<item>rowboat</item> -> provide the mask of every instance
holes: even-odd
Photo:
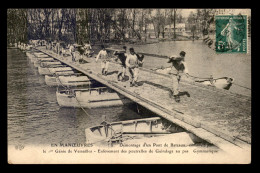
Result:
[[[35,56],[39,57],[47,54],[43,53],[44,52],[35,52],[35,54],[34,52]]]
[[[197,141],[200,141],[196,137],[190,134],[175,126],[164,123],[160,117],[151,117],[153,118],[136,119],[109,123],[104,121],[99,125],[95,126],[85,129],[86,143],[91,143],[97,146],[115,146],[119,144],[143,144],[144,142],[149,143],[158,143],[158,141],[168,142],[189,145],[193,144]]]
[[[34,60],[34,65],[35,67],[39,67],[41,64],[41,62],[49,62],[54,61],[54,59],[50,57],[45,57],[47,58],[36,58],[35,62]]]
[[[36,59],[38,60],[37,61],[43,62],[50,61],[54,61],[54,58],[48,57],[43,57],[45,58],[41,57]]]
[[[73,71],[71,67],[59,67],[55,68],[48,68],[51,74],[55,74],[56,72],[67,71]]]
[[[47,67],[53,65],[61,65],[61,62],[59,61],[44,61],[42,62],[41,62],[40,66],[43,67]]]
[[[72,70],[70,71],[56,71],[55,74],[52,74],[57,76],[66,75],[72,75],[76,73]]]
[[[57,72],[53,75],[45,75],[45,81],[46,85],[51,86],[57,86],[61,85],[59,81],[59,84],[57,81],[57,77],[60,76],[66,76],[75,75],[75,72],[73,71],[60,71],[62,72]],[[45,70],[47,69],[48,70],[47,68],[42,68]]]
[[[40,51],[35,49],[30,49],[32,50],[27,50],[26,53],[27,56],[33,55],[34,58],[37,54],[41,53]],[[36,54],[36,55],[35,56],[35,54]],[[43,55],[44,54],[42,54],[42,55]]]
[[[40,75],[51,75],[50,70],[49,72],[49,68],[53,68],[64,67],[68,67],[64,65],[62,65],[56,64],[58,65],[54,65],[44,66],[46,67],[40,66],[38,67],[38,71]]]
[[[63,85],[68,86],[74,86],[85,85],[89,85],[91,83],[89,78],[86,76],[59,76],[58,75],[57,82],[59,82]]]
[[[38,52],[40,53],[36,52],[38,53],[34,53],[35,57],[38,58],[47,58],[51,56]]]
[[[121,106],[130,103],[130,100],[129,100],[123,96],[118,94],[115,92],[111,92],[108,88],[104,87],[100,87],[96,88],[76,89],[56,91],[57,103],[58,101],[59,106],[64,107],[85,108],[90,108],[88,109],[102,107]]]
[[[60,76],[55,76],[45,75],[45,83],[49,86],[78,86],[89,85],[91,84],[91,80],[86,76],[77,76],[73,74],[72,75]]]
[[[234,79],[229,77],[223,77],[215,79],[214,79],[198,80],[194,81],[200,83],[204,85],[216,87],[216,88],[229,90],[232,85],[234,81]]]
[[[38,56],[34,54],[35,56],[31,58],[31,62],[34,63],[36,60],[37,62],[39,58],[43,58],[41,59],[46,58],[50,58],[50,56],[46,55]]]
[[[44,75],[53,75],[57,72],[65,72],[65,71],[69,73],[69,74],[73,74],[74,72],[71,67],[64,66],[58,65],[54,66],[45,68],[39,67],[39,74]]]

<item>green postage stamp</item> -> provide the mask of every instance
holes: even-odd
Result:
[[[245,15],[218,15],[220,16],[215,16],[216,32],[216,52],[219,53],[247,53],[247,16]]]

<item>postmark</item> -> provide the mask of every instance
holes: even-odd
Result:
[[[219,53],[247,53],[247,16],[245,15],[217,15],[219,16],[215,16],[216,32],[216,52]]]

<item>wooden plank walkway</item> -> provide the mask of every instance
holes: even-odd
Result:
[[[190,93],[190,98],[185,95],[181,97],[181,102],[177,103],[171,98],[169,97],[168,93],[171,87],[171,80],[169,76],[155,73],[148,69],[140,68],[139,77],[139,87],[129,87],[129,81],[123,82],[117,80],[117,72],[121,67],[115,63],[110,63],[107,77],[101,75],[100,59],[97,64],[94,58],[85,58],[90,63],[81,64],[71,61],[71,56],[62,58],[53,52],[42,47],[38,47],[37,49],[66,64],[107,86],[111,88],[148,109],[180,126],[189,131],[224,150],[229,148],[231,145],[235,145],[246,150],[250,150],[251,146],[251,97],[245,96],[214,88],[205,86],[186,80],[180,81],[180,86],[181,90]]]

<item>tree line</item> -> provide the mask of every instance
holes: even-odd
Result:
[[[179,9],[135,9],[119,8],[115,9],[109,8],[101,8],[97,9],[77,9],[77,15],[78,41],[80,42],[87,38],[91,41],[100,41],[102,42],[116,40],[128,41],[129,39],[146,40],[148,36],[148,31],[151,30],[151,25],[155,33],[155,37],[160,38],[158,37],[162,34],[164,38],[165,26],[171,24],[171,23],[182,22],[183,19],[179,12]]]
[[[20,41],[25,42],[29,41],[28,40],[27,33],[28,33],[27,26],[27,10],[25,9],[8,9],[7,12],[7,38],[8,42],[12,42],[12,43]]]
[[[184,19],[181,14],[181,9],[156,9],[108,8],[65,9],[57,9],[45,8],[43,9],[8,9],[7,14],[7,36],[9,42],[20,41],[26,42],[31,39],[60,40],[71,43],[73,42],[80,44],[88,42],[96,42],[127,41],[134,39],[145,41],[149,37],[148,33],[151,28],[154,32],[156,38],[165,37],[165,26],[170,25],[175,28],[176,24],[184,22]],[[205,19],[205,21],[209,21],[209,11],[198,10],[196,14],[188,17],[189,22],[200,21],[197,19]],[[176,39],[176,33],[174,28],[171,37]],[[209,29],[205,27],[204,31]]]

